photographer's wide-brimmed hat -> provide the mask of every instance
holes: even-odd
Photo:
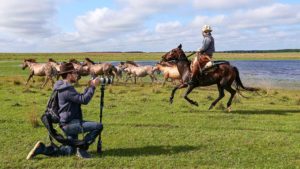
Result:
[[[61,74],[59,75],[64,74],[75,72],[76,72],[76,71],[72,63],[63,63],[60,67],[60,72],[57,74]]]
[[[202,28],[202,32],[212,32],[212,29],[210,25],[204,25]]]

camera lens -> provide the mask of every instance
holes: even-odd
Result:
[[[102,84],[111,84],[112,83],[112,79],[110,78],[100,78],[101,85]]]

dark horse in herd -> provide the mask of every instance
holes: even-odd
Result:
[[[209,86],[215,84],[217,84],[218,89],[219,93],[219,97],[210,105],[209,109],[212,109],[225,95],[224,90],[228,91],[231,95],[227,103],[227,108],[230,112],[231,108],[232,101],[237,91],[239,92],[240,88],[249,91],[257,91],[257,88],[247,87],[244,86],[240,78],[238,69],[234,66],[230,65],[230,63],[226,61],[215,61],[213,67],[208,70],[204,73],[201,73],[201,71],[204,67],[207,62],[207,58],[198,53],[194,60],[192,62],[188,60],[188,58],[182,49],[181,43],[178,47],[163,55],[161,61],[166,62],[176,62],[178,70],[181,76],[181,83],[175,87],[172,91],[170,98],[170,103],[173,103],[174,96],[177,89],[185,88],[187,87],[184,97],[187,101],[193,105],[198,106],[197,102],[190,99],[187,95],[195,88],[201,86]],[[189,83],[191,79],[191,75],[196,78],[196,82],[192,83]],[[234,81],[236,85],[235,89],[231,88]]]

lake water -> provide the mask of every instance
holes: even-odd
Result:
[[[259,87],[281,88],[286,87],[292,89],[300,89],[300,60],[250,60],[245,61],[239,60],[241,61],[230,61],[230,63],[238,68],[239,70],[242,81],[246,86],[251,85]],[[155,65],[156,61],[137,61],[138,64],[143,65]],[[112,62],[115,66],[120,62]]]
[[[236,61],[230,61],[231,64],[235,66],[239,69],[241,79],[245,86],[253,86],[267,88],[279,88],[300,89],[300,60],[240,60]],[[0,76],[6,76],[12,74],[16,74],[16,72],[7,72],[5,68],[9,65],[3,64],[12,61],[0,61]],[[141,65],[155,65],[158,61],[135,61]],[[112,64],[116,65],[120,63],[120,61],[111,61]],[[14,65],[10,64],[9,66],[20,67],[20,63]],[[23,74],[27,76],[26,72]]]

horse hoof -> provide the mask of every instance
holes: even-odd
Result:
[[[195,102],[192,104],[198,107],[199,106],[197,102]]]
[[[231,112],[232,108],[231,110],[231,107],[228,107],[227,110],[229,112]]]
[[[173,99],[169,98],[171,99],[169,101],[171,105],[173,103]]]

